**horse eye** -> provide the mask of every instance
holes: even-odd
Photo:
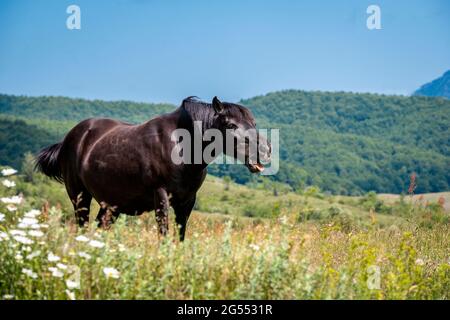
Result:
[[[227,129],[232,129],[234,130],[238,128],[237,125],[236,125],[232,123],[228,123],[226,126]]]

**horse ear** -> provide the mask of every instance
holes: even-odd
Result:
[[[215,112],[219,114],[223,112],[224,107],[221,101],[215,96],[212,101],[212,105],[215,111]]]

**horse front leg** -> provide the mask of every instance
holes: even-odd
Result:
[[[182,202],[178,202],[173,205],[175,212],[175,217],[176,223],[179,229],[179,237],[180,241],[184,241],[187,223],[195,203],[196,198],[194,195],[194,197]]]
[[[167,192],[164,188],[157,188],[154,193],[154,204],[156,216],[156,220],[158,225],[159,233],[163,236],[167,236],[169,227],[168,220],[169,208],[169,204]]]

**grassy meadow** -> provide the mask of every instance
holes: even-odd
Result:
[[[228,180],[209,176],[201,190],[197,204],[189,222],[185,243],[180,243],[175,235],[175,226],[171,224],[170,237],[159,239],[153,212],[137,217],[121,216],[109,231],[97,229],[93,220],[98,205],[93,204],[90,227],[82,231],[75,226],[71,207],[63,186],[27,169],[25,164],[23,171],[0,179],[0,299],[450,299],[449,213],[446,206],[447,193],[430,199],[370,194],[360,197],[323,195],[318,188],[310,187],[299,194],[264,184],[249,187],[235,184]]]

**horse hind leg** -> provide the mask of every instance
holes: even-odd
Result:
[[[158,225],[159,233],[160,235],[165,236],[167,235],[169,227],[168,224],[169,205],[168,196],[166,190],[162,188],[158,188],[154,193],[154,204],[156,216],[156,220]]]
[[[117,211],[118,213],[117,208],[109,206],[109,205],[104,202],[100,202],[100,207],[96,220],[98,223],[98,227],[101,228],[105,229],[105,230],[110,228],[110,226],[114,223],[118,216]]]
[[[75,216],[77,220],[79,226],[82,227],[87,226],[89,222],[90,208],[92,197],[87,191],[81,191],[76,198],[72,200],[73,204],[74,204]]]
[[[86,226],[89,222],[90,206],[92,198],[92,195],[87,191],[85,187],[80,184],[69,184],[71,183],[65,185],[70,199],[72,203],[74,208],[75,216],[77,222],[80,227]]]

